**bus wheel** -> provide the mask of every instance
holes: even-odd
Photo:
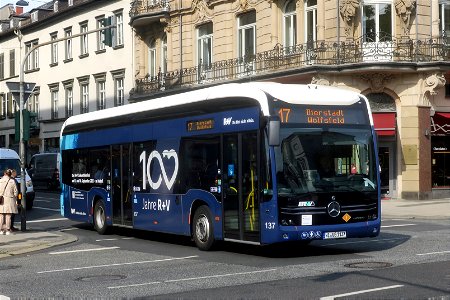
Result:
[[[94,208],[94,227],[96,231],[100,234],[105,234],[107,230],[106,219],[105,207],[103,201],[97,201]]]
[[[194,217],[194,230],[193,237],[197,247],[201,250],[207,250],[211,249],[215,241],[214,236],[213,224],[210,209],[206,206],[200,206],[196,211]]]

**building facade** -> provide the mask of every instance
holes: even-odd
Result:
[[[19,82],[21,69],[20,65],[26,53],[30,53],[24,63],[24,81],[36,84],[25,106],[31,113],[31,126],[27,157],[39,152],[54,152],[59,150],[59,137],[62,123],[72,115],[128,104],[128,92],[132,89],[134,78],[132,71],[133,46],[131,29],[128,25],[129,19],[129,3],[125,1],[60,0],[47,3],[26,13],[10,4],[3,7],[0,38],[0,147],[18,149],[15,131],[15,114],[19,109],[18,103],[6,86],[6,82]],[[114,15],[117,25],[113,38],[113,47],[108,47],[104,42],[104,35],[101,31],[91,32],[103,26],[103,19]],[[48,43],[31,51],[32,46]]]
[[[379,144],[382,190],[385,197],[401,197],[407,199],[426,199],[450,196],[450,140],[448,135],[450,120],[450,88],[446,84],[450,66],[450,47],[447,35],[450,29],[450,1],[436,0],[197,0],[190,1],[177,0],[131,1],[130,24],[135,33],[134,58],[135,85],[130,95],[130,101],[139,101],[171,93],[232,81],[274,81],[286,83],[312,83],[336,86],[357,91],[367,96],[371,104]]]

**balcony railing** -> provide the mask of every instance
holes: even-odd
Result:
[[[310,66],[340,66],[348,64],[391,62],[429,62],[450,61],[450,43],[445,36],[434,39],[421,40],[386,38],[378,39],[374,36],[366,36],[359,39],[345,42],[319,41],[310,42],[289,47],[284,47],[278,44],[271,50],[232,59],[219,61],[209,64],[200,64],[194,67],[164,73],[160,72],[155,76],[148,76],[136,79],[136,85],[132,92],[133,96],[146,95],[164,90],[179,88],[185,86],[213,83],[235,80],[250,76],[263,76],[271,73],[304,68]]]
[[[166,12],[170,10],[169,0],[136,0],[131,2],[130,15],[131,18],[135,17],[142,14],[153,13],[162,12],[162,11]]]

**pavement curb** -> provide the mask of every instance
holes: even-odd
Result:
[[[11,242],[2,243],[0,243],[0,259],[13,256],[41,250],[61,245],[72,243],[78,240],[78,237],[61,231],[55,231],[51,232],[31,232],[23,233],[24,237],[23,239],[20,239],[21,232],[16,233],[9,239],[15,239]],[[27,238],[30,234],[39,235],[45,235],[40,237],[30,239],[32,238]]]

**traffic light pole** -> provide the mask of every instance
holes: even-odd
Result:
[[[21,202],[22,206],[21,213],[21,231],[26,231],[26,199],[25,156],[24,126],[24,119],[23,114],[25,102],[24,95],[25,94],[24,87],[24,80],[25,64],[29,56],[32,52],[38,48],[43,46],[52,44],[81,36],[87,35],[93,33],[111,28],[115,28],[116,24],[103,27],[99,28],[93,30],[70,36],[54,40],[40,44],[35,45],[26,53],[22,59],[20,67],[19,86],[20,91],[19,100],[20,129],[20,134],[19,149],[21,174],[20,187],[20,193],[22,194],[22,198]],[[22,35],[19,31],[16,35],[18,36],[21,45]]]

